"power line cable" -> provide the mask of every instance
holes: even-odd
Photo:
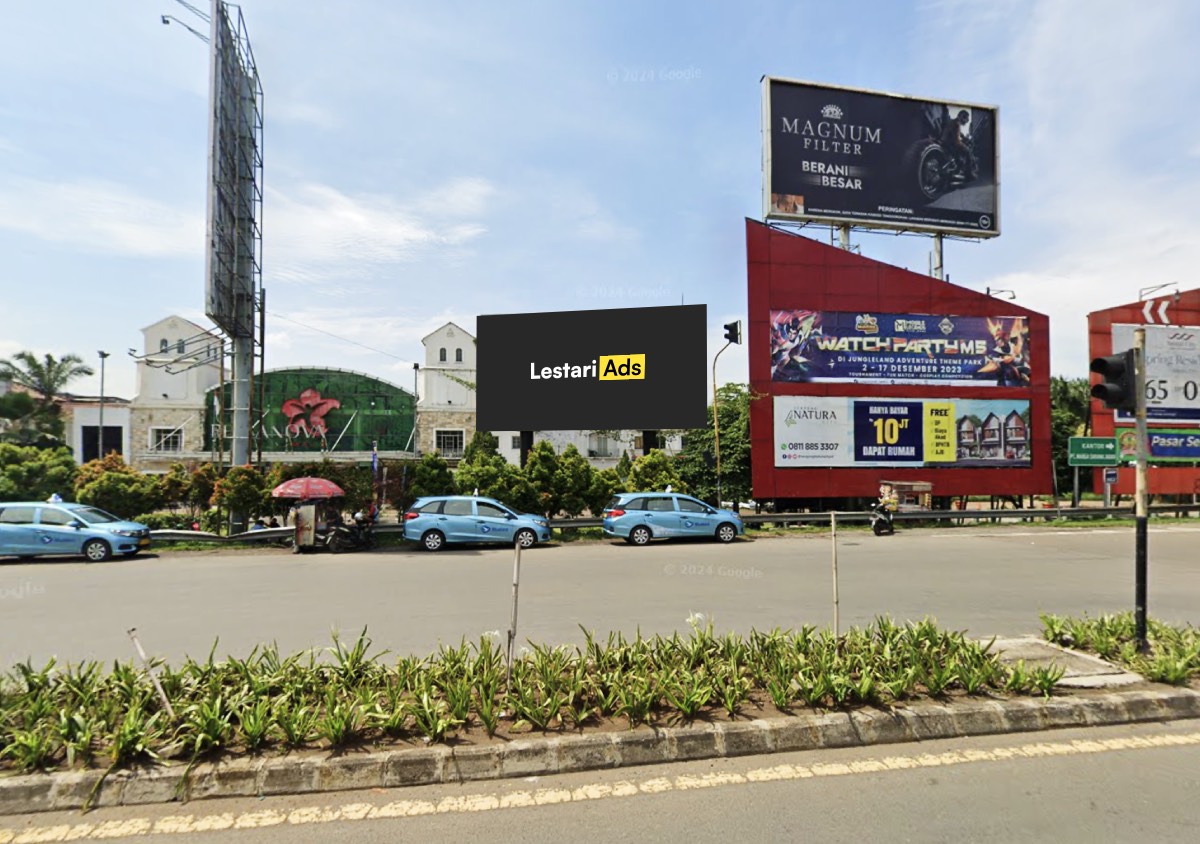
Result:
[[[343,342],[349,343],[374,352],[381,354],[399,361],[407,362],[411,359],[395,355],[389,352],[343,337],[335,334],[326,330],[314,327],[285,316],[272,312],[268,312],[269,316],[287,321],[302,327],[328,336]]]

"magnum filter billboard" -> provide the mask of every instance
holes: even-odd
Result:
[[[477,322],[477,427],[481,430],[653,430],[707,426],[706,340],[707,318],[705,305],[479,316]]]
[[[997,109],[993,106],[920,99],[855,89],[767,77],[763,81],[764,153],[764,218],[957,233],[986,237],[999,235]]]
[[[829,311],[805,309],[771,309],[770,314],[771,381],[787,383],[857,383],[968,386],[1030,387],[1032,382],[1032,350],[1028,325],[1024,317]]]

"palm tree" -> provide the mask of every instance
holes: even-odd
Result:
[[[21,386],[32,394],[37,403],[33,411],[5,425],[4,438],[29,445],[50,446],[60,442],[63,435],[62,424],[56,400],[73,379],[94,374],[77,355],[68,354],[58,360],[48,353],[41,361],[31,352],[23,351],[15,354],[11,359],[0,361],[0,379]]]
[[[74,354],[68,354],[57,360],[50,354],[46,354],[43,361],[39,361],[32,352],[24,351],[15,354],[10,360],[0,361],[0,380],[6,380],[26,388],[37,395],[41,410],[50,407],[71,381],[79,377],[89,376],[94,373],[93,369],[83,363],[81,358]]]

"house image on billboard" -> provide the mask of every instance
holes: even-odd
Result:
[[[1009,460],[1027,458],[1029,454],[1029,436],[1028,425],[1017,411],[1012,411],[1006,416],[1003,429],[1004,443],[1004,457]]]

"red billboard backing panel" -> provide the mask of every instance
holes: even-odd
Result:
[[[1114,349],[1114,326],[1125,326],[1121,333],[1128,333],[1128,326],[1146,326],[1149,331],[1186,332],[1195,333],[1200,324],[1200,288],[1112,307],[1088,314],[1089,353],[1090,358],[1106,356],[1131,347],[1131,342]],[[1149,493],[1153,495],[1191,495],[1200,493],[1200,469],[1193,465],[1174,465],[1169,462],[1156,463],[1153,448],[1147,478]],[[1105,408],[1102,402],[1093,398],[1091,402],[1092,435],[1102,437],[1130,435],[1135,423],[1131,418],[1118,420],[1116,412]],[[1152,438],[1158,432],[1184,437],[1200,437],[1200,423],[1195,418],[1179,420],[1149,418],[1148,432]],[[1118,478],[1112,492],[1121,495],[1133,495],[1136,491],[1135,470],[1127,458],[1118,469]],[[1096,469],[1093,476],[1093,489],[1103,489],[1103,470]],[[1151,380],[1158,374],[1156,364],[1150,361],[1146,369]],[[1091,385],[1099,383],[1100,375],[1092,374]],[[1195,375],[1200,380],[1200,370]]]
[[[882,479],[931,482],[933,496],[1042,494],[1054,492],[1050,444],[1049,321],[1043,314],[949,283],[880,262],[747,219],[749,376],[754,400],[751,404],[752,486],[756,500],[874,496]],[[989,361],[991,341],[983,333],[997,328],[996,342],[1020,325],[1024,368],[1003,379]],[[786,345],[798,332],[807,336],[800,354]],[[805,431],[804,442],[791,442],[784,425]]]

